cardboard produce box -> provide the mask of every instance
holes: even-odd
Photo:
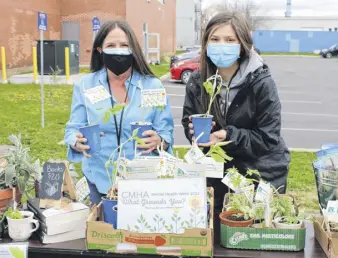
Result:
[[[323,217],[321,216],[316,216],[313,224],[314,226],[315,237],[321,246],[323,250],[328,258],[338,258],[338,237],[337,233],[332,234],[326,230],[325,229],[325,224],[323,224]]]
[[[92,209],[87,222],[86,243],[88,250],[104,250],[108,252],[119,253],[150,254],[184,256],[213,257],[213,189],[208,187],[208,192],[212,195],[210,206],[209,228],[205,229],[196,228],[192,229],[186,229],[184,233],[180,234],[162,233],[137,233],[125,230],[113,229],[111,225],[103,222],[103,214],[101,205],[95,206]]]
[[[305,235],[306,231],[305,228],[297,229],[286,229],[264,228],[252,228],[248,227],[244,228],[238,227],[229,227],[225,225],[221,224],[221,245],[227,248],[236,249],[268,250],[291,251],[298,251],[304,249],[305,245]]]

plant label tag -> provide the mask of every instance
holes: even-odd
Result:
[[[126,174],[125,175],[125,179],[153,179],[157,178],[157,160],[149,159],[133,159],[127,166]]]
[[[328,201],[327,208],[326,207],[326,212],[327,220],[330,221],[334,222],[338,222],[338,201]]]
[[[270,197],[272,193],[272,189],[271,188],[270,183],[266,183],[262,181],[260,181],[258,186],[257,189],[255,197],[255,201],[262,202],[266,202],[271,199]]]
[[[179,163],[178,165],[177,172],[175,176],[176,177],[189,177],[193,178],[200,177],[205,177],[205,173],[207,169],[207,165],[201,164],[193,164],[183,163]]]
[[[183,163],[183,160],[175,157],[164,151],[162,153],[161,151],[161,156],[165,158],[166,159],[166,163],[167,167],[166,168],[166,172],[169,176],[174,177],[177,173],[178,168],[178,164]]]
[[[249,185],[245,187],[238,188],[234,190],[236,194],[237,193],[244,193],[247,199],[251,202],[253,202],[254,194],[254,184],[250,184],[252,185]]]
[[[184,158],[188,164],[193,164],[200,160],[201,159],[205,156],[204,154],[196,144],[193,144],[190,149],[185,155]]]
[[[167,161],[164,157],[156,156],[150,157],[144,156],[140,156],[133,160],[144,160],[149,161],[156,164],[156,169],[157,177],[166,177],[170,176],[167,174]]]
[[[213,158],[209,157],[205,157],[196,162],[198,164],[203,164],[207,166],[206,175],[206,177],[211,178],[223,178],[224,174],[224,163],[222,162],[216,162]]]
[[[166,92],[164,88],[160,88],[158,89],[151,89],[141,90],[141,107],[155,107],[162,106],[162,107],[166,106],[167,103]]]
[[[127,166],[131,161],[125,158],[119,158],[117,161],[117,175],[122,177],[123,178],[124,178],[127,170]]]
[[[0,257],[3,258],[27,258],[28,256],[28,244],[26,243],[9,243],[5,244],[0,244]]]
[[[247,181],[245,177],[239,173],[237,172],[228,172],[222,180],[222,182],[234,191],[239,188],[245,186],[247,183]]]
[[[77,200],[81,202],[88,196],[90,192],[89,187],[87,181],[85,177],[83,177],[77,182],[75,187],[76,191]]]
[[[111,96],[105,88],[101,85],[93,88],[87,89],[84,93],[85,97],[87,97],[92,104],[96,104],[98,102],[102,101],[111,97]]]

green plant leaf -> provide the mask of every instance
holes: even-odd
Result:
[[[133,129],[132,136],[134,138],[137,136],[139,129],[140,128],[136,128],[134,131]]]
[[[21,194],[24,194],[25,192],[25,186],[26,186],[24,181],[20,178],[18,178],[17,181],[17,185],[19,189]]]
[[[110,119],[111,114],[108,110],[106,113],[105,111],[104,118],[104,123],[107,123]]]
[[[9,247],[9,250],[11,254],[14,258],[24,258],[25,256],[24,251],[22,250],[18,247]]]
[[[204,81],[203,85],[207,93],[211,96],[213,95],[214,91],[212,83],[209,81],[205,82]]]
[[[225,146],[231,143],[233,141],[226,141],[224,142],[220,142],[215,145],[217,146]]]
[[[137,144],[142,145],[146,145],[146,143],[144,142],[145,141],[140,138],[136,136],[135,138],[134,138],[137,143]]]
[[[121,111],[125,106],[124,102],[123,104],[118,104],[113,106],[115,107],[109,109],[112,114],[114,115]]]
[[[7,186],[12,186],[13,180],[15,176],[15,165],[10,165],[5,168],[5,182]]]
[[[164,106],[157,106],[158,109],[162,111],[164,111]]]

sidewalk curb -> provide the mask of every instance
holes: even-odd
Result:
[[[169,78],[170,74],[171,73],[168,73],[164,75],[159,78],[162,82],[163,81]]]

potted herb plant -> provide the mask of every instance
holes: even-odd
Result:
[[[230,197],[230,201],[227,210],[222,212],[220,216],[221,223],[230,227],[247,227],[254,223],[253,222],[255,217],[255,211],[252,207],[245,194],[241,193],[242,194],[235,194]]]
[[[274,226],[279,229],[297,229],[302,228],[303,224],[303,217],[300,215],[296,216],[287,216],[279,217],[274,219]]]
[[[37,220],[33,219],[33,213],[29,211],[19,211],[16,209],[12,209],[11,207],[6,211],[5,216],[7,218],[8,224],[8,232],[11,239],[15,241],[26,241],[31,235],[34,232],[39,228],[39,223]],[[36,227],[32,228],[32,224],[36,225],[34,226]]]
[[[21,135],[19,134],[18,136],[14,135],[10,135],[9,139],[14,146],[4,155],[5,160],[5,164],[0,167],[0,210],[5,210],[9,206],[10,202],[13,198],[13,188],[16,188],[16,202],[20,202],[21,198],[23,194],[30,196],[30,192],[35,189],[36,183],[40,180],[42,167],[41,168],[39,159],[33,161],[29,154],[30,149],[22,145],[21,140]]]
[[[262,228],[265,220],[265,203],[261,202],[257,202],[253,204],[255,217],[254,216],[254,221],[252,227],[258,228]]]
[[[218,70],[217,70],[215,75],[214,75],[207,79],[207,81],[203,83],[203,85],[206,91],[210,98],[208,108],[205,114],[196,114],[192,115],[192,122],[194,129],[194,133],[195,137],[199,137],[199,143],[208,143],[210,140],[210,132],[211,134],[213,116],[210,114],[213,102],[215,101],[216,97],[220,94],[222,86],[222,77],[218,74]]]

